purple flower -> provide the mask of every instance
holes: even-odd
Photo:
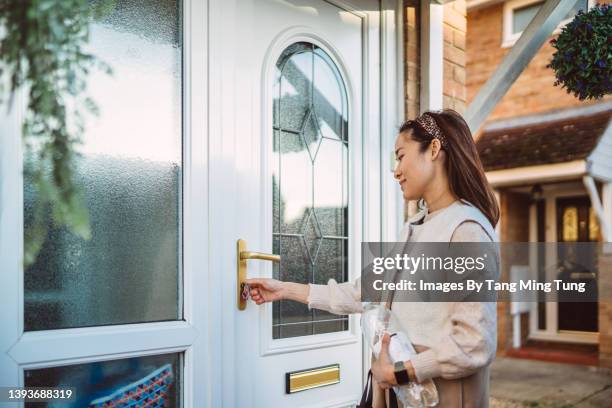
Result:
[[[592,31],[593,27],[590,23],[588,23],[587,22],[586,27],[589,31]]]
[[[606,66],[606,65],[605,61],[601,60],[599,60],[595,63],[597,63],[598,67],[603,68],[607,67]]]

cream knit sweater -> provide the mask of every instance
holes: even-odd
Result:
[[[429,349],[416,355],[411,361],[419,381],[437,377],[451,379],[464,377],[489,364],[493,360],[496,349],[496,304],[487,302],[394,302],[392,308],[404,330],[414,345],[425,347]],[[466,205],[457,201],[449,207],[424,215],[422,224],[407,223],[402,233],[402,241],[417,241],[422,234],[424,229],[435,225],[439,228],[447,225],[454,230],[448,234],[451,242],[489,242],[497,240],[493,229],[479,211],[480,216],[472,217],[465,216],[455,228],[448,217],[456,217]],[[338,314],[360,313],[362,311],[360,278],[352,282],[338,283],[332,279],[325,285],[310,284],[308,306]]]

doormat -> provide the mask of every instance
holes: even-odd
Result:
[[[160,408],[165,407],[169,399],[169,390],[173,382],[172,365],[166,364],[140,379],[113,392],[109,395],[104,397],[98,398],[89,403],[89,408]]]

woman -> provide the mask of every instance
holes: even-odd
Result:
[[[487,182],[470,130],[462,117],[451,109],[440,112],[426,112],[414,121],[408,121],[401,126],[395,145],[396,163],[394,174],[406,200],[424,200],[427,206],[407,223],[402,233],[402,241],[423,242],[493,242],[497,240],[493,227],[499,219],[499,209],[494,195]],[[419,354],[395,368],[387,353],[389,338],[385,335],[381,357],[372,363],[373,379],[384,390],[406,379],[421,382],[432,378],[436,384],[440,399],[439,406],[444,408],[469,407],[479,408],[488,406],[489,365],[494,357],[496,348],[496,304],[483,302],[413,303],[394,302],[391,307]],[[308,304],[309,308],[316,308],[339,314],[362,312],[359,281],[342,283],[330,280],[327,285],[303,284],[266,279],[249,279],[251,299],[258,304],[284,299],[288,299]],[[385,406],[384,399],[378,406]]]

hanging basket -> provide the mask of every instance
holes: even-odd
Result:
[[[556,78],[555,85],[566,89],[567,93],[572,93],[581,100],[590,99],[598,99],[612,92],[612,7],[608,5],[599,5],[592,8],[587,12],[580,11],[571,22],[564,27],[558,37],[549,42],[556,50],[548,67],[554,69]]]

